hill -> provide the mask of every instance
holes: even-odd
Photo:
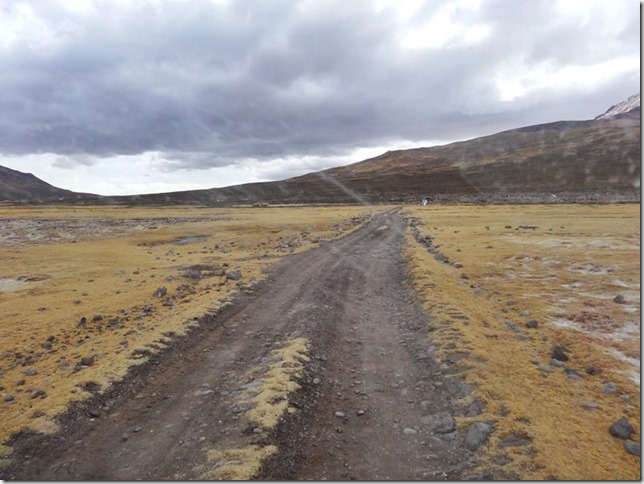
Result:
[[[54,187],[31,175],[0,167],[0,200],[39,202],[62,201],[114,204],[182,204],[233,205],[261,203],[277,204],[417,202],[423,195],[435,200],[492,202],[601,201],[635,201],[640,199],[641,158],[639,93],[610,109],[593,120],[556,122],[514,129],[470,140],[432,147],[390,151],[371,159],[275,182],[252,183],[221,188],[129,196],[107,197],[76,193]]]
[[[433,147],[391,151],[377,157],[352,164],[275,182],[255,183],[214,189],[114,198],[116,202],[139,203],[200,203],[216,205],[266,203],[366,203],[416,201],[423,195],[434,199],[475,199],[493,201],[546,200],[554,197],[586,201],[599,194],[627,194],[627,198],[639,197],[639,183],[641,171],[640,119],[609,118],[598,120],[557,122],[515,129],[471,140]]]
[[[77,200],[81,200],[95,197],[94,195],[78,193],[56,187],[42,180],[30,173],[26,173],[0,166],[0,201],[19,202],[45,202]]]

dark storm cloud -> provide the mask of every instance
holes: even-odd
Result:
[[[639,89],[639,74],[582,91],[568,87],[549,86],[513,103],[500,103],[494,77],[512,67],[512,59],[530,64],[548,62],[555,66],[598,62],[639,50],[638,5],[631,2],[634,15],[624,19],[619,36],[606,28],[600,15],[560,16],[555,2],[527,0],[484,1],[476,13],[464,8],[454,17],[463,25],[487,24],[491,35],[472,46],[438,49],[406,49],[401,46],[405,28],[423,26],[446,2],[428,2],[404,25],[389,7],[377,12],[372,1],[245,1],[220,4],[199,1],[120,4],[115,2],[98,3],[94,10],[77,13],[58,3],[30,2],[40,30],[0,48],[0,153],[13,155],[49,152],[65,156],[61,164],[90,163],[82,155],[101,157],[155,151],[166,152],[164,170],[232,165],[240,159],[271,159],[290,156],[340,156],[360,146],[385,146],[395,140],[460,139],[522,125],[566,118],[592,117]],[[1,8],[0,15],[9,18],[17,14],[13,2]]]

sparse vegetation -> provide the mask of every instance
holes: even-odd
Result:
[[[464,431],[473,420],[493,421],[496,429],[484,447],[479,468],[515,474],[525,479],[639,479],[639,459],[626,453],[623,440],[611,436],[607,430],[616,419],[625,415],[635,428],[638,441],[640,414],[639,375],[640,320],[639,279],[639,205],[614,205],[592,206],[569,205],[565,206],[434,206],[405,209],[420,238],[431,237],[431,252],[411,235],[407,236],[407,252],[417,288],[430,315],[430,336],[444,367],[460,368],[468,383],[477,385],[477,389],[463,400],[464,409],[477,400],[483,404],[481,415],[461,416],[457,423]],[[570,359],[564,363],[552,360],[553,345],[564,347]],[[629,304],[618,304],[612,299],[621,293]],[[609,381],[618,391],[603,391]],[[529,231],[519,226],[535,227]],[[521,445],[504,445],[520,441]]]
[[[6,222],[0,230],[0,257],[4,262],[0,280],[0,443],[19,430],[56,431],[53,417],[64,411],[71,402],[85,399],[123,377],[131,366],[146,361],[149,355],[167,346],[174,336],[184,333],[203,315],[221,308],[239,288],[248,288],[261,279],[265,270],[284,256],[317,246],[321,239],[330,239],[350,232],[372,211],[363,207],[307,208],[300,207],[248,209],[151,208],[48,207],[3,207],[0,216]]]

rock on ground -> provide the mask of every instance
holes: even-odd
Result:
[[[466,435],[465,442],[467,448],[473,451],[477,449],[486,442],[489,436],[493,431],[493,427],[485,422],[476,422],[471,425]]]

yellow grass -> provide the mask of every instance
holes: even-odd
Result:
[[[637,430],[632,438],[639,441],[640,399],[639,393],[640,245],[639,205],[549,206],[435,206],[406,208],[405,213],[418,218],[421,235],[431,235],[440,252],[464,265],[459,269],[438,261],[409,234],[407,238],[407,253],[418,289],[431,315],[429,326],[442,359],[451,352],[465,351],[471,356],[462,362],[467,381],[480,385],[467,401],[477,397],[486,403],[485,413],[475,418],[460,418],[459,425],[464,431],[473,420],[494,420],[496,430],[482,451],[481,469],[493,467],[493,458],[506,454],[513,461],[499,470],[514,471],[523,479],[640,479],[639,459],[624,452],[623,441],[612,437],[607,430],[616,419],[625,415]],[[553,344],[567,346],[571,358],[567,365],[584,377],[574,381],[558,368],[547,374],[538,368],[548,366]],[[532,447],[497,448],[498,442],[511,435],[533,438]],[[605,380],[617,384],[618,394],[608,395],[602,391]],[[590,364],[602,373],[591,377],[584,370]],[[527,329],[525,323],[532,319],[538,320],[539,329]],[[611,301],[616,294],[625,295],[625,306]],[[597,402],[599,409],[582,409],[583,402]],[[519,225],[538,227],[516,229]]]
[[[207,453],[207,459],[211,470],[207,471],[202,479],[211,480],[250,480],[259,472],[262,462],[277,451],[277,447],[273,446],[264,446],[250,445],[244,448],[224,450],[212,450]]]
[[[195,324],[198,317],[223,305],[240,285],[251,285],[261,279],[264,270],[285,256],[319,245],[316,240],[344,235],[358,226],[351,218],[362,214],[368,216],[373,210],[362,207],[304,208],[253,208],[223,209],[180,207],[155,208],[81,207],[1,207],[0,215],[0,280],[0,443],[19,430],[55,431],[52,418],[64,411],[71,402],[90,397],[83,384],[94,381],[103,390],[126,374],[128,368],[147,360],[145,355],[133,355],[134,350],[157,351]],[[197,280],[185,277],[186,269],[195,264],[210,269],[241,270],[242,280],[233,281],[217,275]],[[203,237],[183,246],[174,243],[182,237]],[[167,287],[167,295],[161,299],[152,296],[159,286]],[[78,367],[82,357],[94,357],[94,364],[86,367]],[[44,390],[47,396],[31,398],[36,389]],[[111,328],[107,321],[117,318],[121,327]],[[50,349],[41,347],[51,336],[54,340]],[[31,367],[38,373],[31,377],[22,373]],[[78,326],[82,317],[88,319],[84,327]],[[93,315],[101,315],[103,320],[93,321]],[[170,223],[173,217],[182,217],[177,223]],[[174,306],[163,306],[167,298]],[[22,221],[39,223],[24,226]],[[6,395],[15,399],[6,403]],[[70,227],[70,221],[81,225]]]

